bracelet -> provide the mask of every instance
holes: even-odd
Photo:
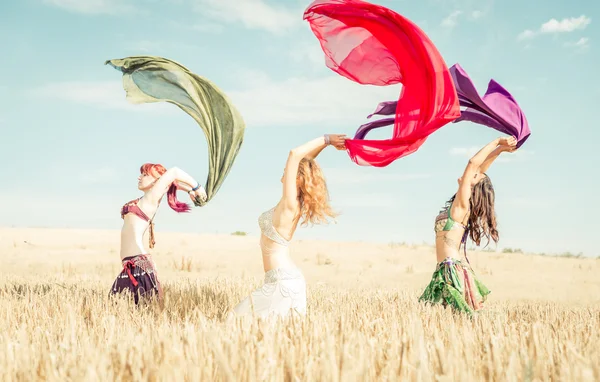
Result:
[[[194,191],[194,192],[200,188],[201,187],[202,187],[200,183],[197,183],[199,184],[195,187],[191,189],[193,190],[190,191]]]
[[[325,143],[326,145],[330,145],[330,138],[328,134],[325,134],[324,137]]]

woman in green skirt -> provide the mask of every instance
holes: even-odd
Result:
[[[490,292],[476,277],[466,257],[466,244],[468,237],[479,246],[483,237],[498,242],[499,236],[496,226],[496,218],[494,208],[495,193],[490,179],[485,172],[502,152],[515,152],[517,140],[513,137],[495,139],[484,147],[470,159],[462,175],[458,180],[458,191],[448,202],[436,218],[435,225],[437,266],[431,281],[421,296],[419,301],[449,305],[458,311],[470,314],[482,308],[487,296]],[[460,254],[461,244],[464,248],[464,259]]]

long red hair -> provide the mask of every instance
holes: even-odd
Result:
[[[167,194],[167,198],[169,206],[175,211],[179,213],[188,212],[191,210],[191,206],[183,202],[178,201],[176,193],[178,188],[175,180],[169,187]],[[140,171],[142,175],[150,175],[158,178],[166,172],[166,168],[160,164],[146,163],[141,166]]]
[[[325,178],[319,165],[314,159],[308,159],[304,158],[299,162],[297,179],[296,183],[299,191],[299,197],[301,208],[300,215],[303,220],[301,225],[306,226],[309,222],[312,224],[318,224],[327,223],[327,217],[335,218],[337,214],[332,208],[329,203],[329,196]]]

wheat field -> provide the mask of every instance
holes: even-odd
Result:
[[[471,252],[470,259],[477,274],[492,291],[485,310],[472,320],[442,308],[421,305],[417,300],[436,265],[431,246],[309,241],[293,242],[290,251],[308,282],[308,316],[274,321],[247,320],[227,321],[227,311],[261,282],[263,273],[257,237],[164,233],[159,231],[153,255],[165,290],[165,307],[134,307],[125,299],[112,301],[107,298],[109,289],[120,268],[118,253],[119,231],[99,231],[1,228],[0,239],[0,380],[5,381],[376,381],[599,381],[600,373],[600,260],[483,252]]]

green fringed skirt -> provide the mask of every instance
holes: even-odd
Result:
[[[475,311],[482,309],[485,301],[490,290],[481,283],[476,277],[471,267],[467,264],[453,258],[447,258],[438,264],[434,273],[431,281],[419,299],[419,301],[435,304],[449,305],[457,311],[466,313],[470,315]]]

